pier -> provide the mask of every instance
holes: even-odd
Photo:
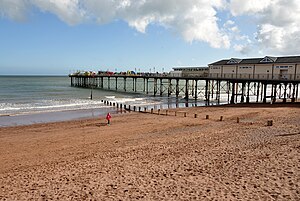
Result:
[[[78,87],[94,89],[111,90],[132,93],[141,93],[154,96],[175,96],[176,98],[183,97],[188,100],[189,99],[202,100],[209,104],[212,101],[220,102],[221,95],[226,96],[226,100],[231,104],[239,103],[266,102],[274,103],[278,101],[283,102],[294,102],[298,100],[299,94],[299,87],[300,79],[286,80],[288,79],[269,79],[262,76],[262,79],[256,78],[250,78],[232,77],[228,78],[222,77],[214,77],[210,76],[206,77],[176,77],[165,74],[135,75],[105,74],[97,74],[95,75],[69,75],[72,87]]]

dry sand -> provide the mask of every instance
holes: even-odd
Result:
[[[188,116],[183,118],[183,112],[174,117],[174,111],[170,112],[171,116],[136,113],[129,113],[113,116],[111,126],[106,126],[104,118],[32,125],[16,127],[0,128],[0,200],[133,200],[137,199],[148,200],[300,200],[300,107],[296,105],[292,107],[219,107],[178,109],[177,111],[188,112]],[[273,119],[274,125],[270,127],[265,125],[269,119]],[[236,123],[236,117],[240,117],[240,124]],[[210,119],[206,120],[204,115],[210,115]],[[222,114],[224,121],[218,121]],[[194,113],[198,113],[198,118],[194,118]]]

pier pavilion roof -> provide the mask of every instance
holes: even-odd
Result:
[[[267,56],[263,58],[249,58],[241,59],[240,62],[239,62],[235,64],[255,64],[272,63],[300,63],[300,56],[295,56],[277,57],[271,57]],[[234,65],[235,63],[229,62],[233,59],[224,59],[226,60],[222,60],[209,64],[209,66],[218,65]]]

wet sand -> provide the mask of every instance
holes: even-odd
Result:
[[[106,126],[104,118],[98,119],[81,120],[13,127],[0,128],[0,200],[133,200],[137,199],[146,200],[300,200],[300,109],[299,104],[292,107],[281,107],[275,106],[269,107],[213,107],[183,108],[177,109],[177,116],[173,116],[175,110],[169,111],[169,116],[163,115],[136,113],[128,113],[113,116],[111,126]],[[273,120],[273,126],[266,126],[268,120]],[[240,123],[236,122],[236,117],[240,117]],[[210,116],[209,120],[204,119],[206,115]],[[196,112],[199,118],[193,117]],[[223,121],[218,120],[223,116]],[[183,116],[187,111],[187,117]]]

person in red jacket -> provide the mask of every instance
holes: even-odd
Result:
[[[107,125],[110,125],[111,116],[110,113],[107,113],[106,118],[107,122],[108,121]]]

